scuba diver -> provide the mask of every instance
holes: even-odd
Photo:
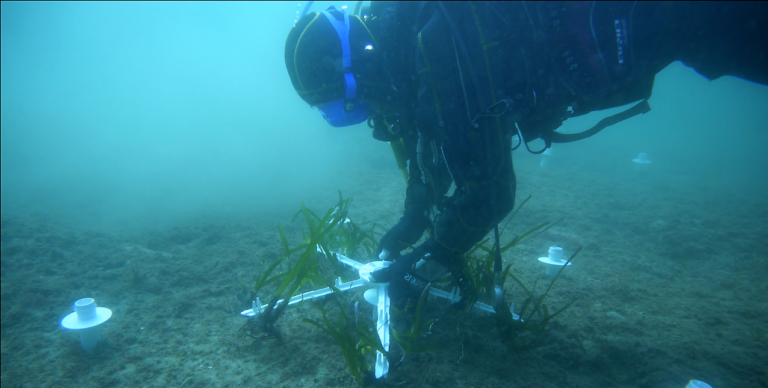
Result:
[[[295,91],[312,107],[317,107],[330,126],[341,127],[367,122],[375,139],[390,142],[408,183],[403,216],[380,240],[376,256],[395,263],[372,274],[377,280],[388,281],[393,302],[417,298],[426,286],[450,272],[462,295],[458,308],[469,308],[471,286],[464,273],[462,255],[493,230],[496,244],[494,272],[502,272],[498,244],[498,224],[514,207],[516,186],[511,151],[521,145],[537,154],[554,144],[584,139],[613,124],[650,110],[648,103],[656,73],[678,59],[710,80],[729,75],[768,85],[768,6],[763,2],[373,2],[363,16],[333,9],[303,15],[287,36],[284,59]],[[555,131],[568,118],[632,103],[636,104],[580,133],[566,134]],[[419,241],[427,230],[428,239],[401,257],[401,252]],[[448,195],[452,182],[456,189]],[[497,283],[495,298],[501,290]]]

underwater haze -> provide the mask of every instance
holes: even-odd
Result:
[[[284,64],[284,42],[304,3],[292,2],[1,2],[0,209],[2,213],[1,362],[2,387],[358,387],[335,339],[305,321],[326,322],[347,313],[337,332],[350,334],[351,322],[363,325],[376,313],[363,296],[363,288],[347,291],[345,303],[304,303],[286,308],[272,335],[254,335],[242,313],[252,308],[255,297],[268,301],[281,280],[302,271],[296,256],[282,254],[329,224],[322,221],[311,231],[296,214],[302,204],[328,218],[339,197],[353,198],[346,222],[326,235],[360,226],[358,237],[370,232],[369,248],[402,217],[406,186],[388,144],[373,139],[367,124],[334,129],[295,93]],[[683,388],[693,378],[720,388],[768,388],[768,184],[768,87],[728,76],[711,82],[677,61],[656,76],[649,112],[618,123],[585,140],[552,146],[552,156],[533,155],[522,147],[512,152],[517,180],[517,205],[531,197],[499,235],[502,246],[543,222],[549,225],[503,253],[503,264],[518,282],[505,278],[505,302],[522,310],[534,299],[552,313],[566,306],[528,350],[509,352],[493,313],[458,314],[445,300],[427,298],[421,315],[423,351],[403,354],[392,340],[393,364],[384,385],[408,387],[582,387]],[[80,298],[91,298],[114,314],[98,328],[101,337],[91,353],[84,352],[78,334],[60,325]],[[577,255],[553,285],[539,259],[553,246],[563,247],[565,257]],[[580,132],[626,106],[568,119],[559,131]],[[319,275],[308,271],[294,292],[309,292],[320,288]],[[373,365],[373,351],[353,340],[347,348]],[[393,310],[392,328],[409,330],[409,316]],[[313,270],[335,281],[337,268],[324,261]],[[310,11],[343,7],[344,3],[315,2]],[[652,163],[640,169],[632,160],[645,152]],[[350,257],[362,263],[377,260],[372,253],[356,255]],[[356,280],[357,272],[347,270],[344,281]]]
[[[293,91],[283,60],[284,39],[294,20],[298,3],[151,3],[52,3],[2,2],[2,211],[8,213],[40,210],[104,227],[164,222],[201,215],[232,215],[292,211],[300,200],[310,203],[318,191],[341,189],[347,165],[360,165],[356,156],[373,156],[371,163],[388,165],[381,160],[388,147],[371,139],[365,125],[338,129],[331,127]],[[705,180],[709,169],[727,170],[725,186],[765,184],[766,179],[758,173],[765,165],[766,88],[728,77],[710,83],[678,62],[659,75],[651,102],[654,112],[610,128],[597,136],[563,148],[587,156],[626,158],[645,151],[657,162],[668,162],[682,174],[698,173]],[[598,113],[567,121],[562,131],[579,130],[605,116]],[[329,4],[315,4],[316,10]]]
[[[370,154],[370,148],[386,151],[386,145],[369,141],[369,130],[364,127],[333,129],[294,92],[284,66],[283,51],[285,38],[296,17],[297,3],[251,3],[55,2],[2,2],[2,212],[46,211],[101,227],[166,222],[198,216],[293,212],[300,201],[311,203],[318,191],[334,191],[339,186],[326,187],[333,180],[344,179],[344,167],[354,155]]]

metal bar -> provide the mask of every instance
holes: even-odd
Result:
[[[458,289],[454,287],[450,293],[446,291],[434,288],[430,288],[429,294],[431,295],[449,300],[452,304],[458,302],[461,298]],[[495,311],[493,307],[487,304],[481,302],[477,302],[472,306],[479,310],[495,314]]]
[[[329,286],[321,289],[300,294],[294,296],[289,300],[288,305],[292,305],[297,304],[303,301],[307,301],[331,294],[333,291]],[[363,280],[359,279],[349,282],[342,283],[338,278],[335,287],[343,292],[346,291],[363,286],[365,284]],[[251,317],[257,315],[253,308],[241,312],[240,315]],[[262,311],[269,305],[265,304],[256,307],[256,302],[254,302],[254,307]],[[277,303],[278,304],[284,300],[280,299]]]
[[[344,264],[354,268],[354,269],[359,270],[364,264],[357,261],[351,259],[339,253],[335,253],[336,257],[338,261]],[[317,248],[317,252],[323,254],[325,254],[318,244]]]

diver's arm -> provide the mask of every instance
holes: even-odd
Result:
[[[460,50],[452,44],[451,32],[438,9],[431,9],[424,18],[429,20],[417,34],[415,65],[419,77],[418,102],[415,115],[416,125],[423,138],[434,140],[438,145],[438,151],[444,159],[456,187],[453,194],[442,201],[443,208],[435,223],[435,231],[424,247],[438,261],[443,257],[449,261],[470,249],[490,231],[494,225],[508,214],[514,205],[515,189],[515,179],[511,156],[511,128],[492,116],[470,116],[471,107],[478,105],[477,94],[471,91],[470,73],[463,60],[463,73],[459,74],[455,61]]]
[[[443,210],[436,221],[431,250],[441,253],[439,256],[453,257],[464,253],[485,237],[489,231],[511,211],[514,205],[516,184],[511,155],[510,140],[504,136],[492,138],[490,170],[486,153],[485,141],[480,141],[473,145],[464,143],[451,145],[443,144],[443,150],[448,166],[458,187],[451,197],[446,199]]]
[[[421,182],[420,175],[413,167],[416,163],[410,163],[410,175],[406,191],[405,208],[403,214],[398,223],[394,226],[381,238],[377,252],[377,256],[385,249],[395,256],[388,259],[396,259],[399,255],[401,251],[414,244],[421,238],[424,232],[431,224],[429,217],[429,210],[431,206],[430,198],[426,186]]]
[[[412,136],[406,136],[405,141],[409,162],[409,176],[406,191],[403,215],[397,224],[392,227],[380,240],[376,254],[377,258],[385,248],[392,256],[386,259],[392,260],[398,258],[401,251],[414,244],[421,238],[425,230],[432,225],[429,216],[429,212],[432,206],[432,196],[421,178],[421,173],[416,162],[416,148]]]

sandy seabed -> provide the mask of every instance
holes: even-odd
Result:
[[[504,260],[521,280],[541,292],[547,279],[537,257],[545,256],[549,246],[562,245],[566,255],[583,248],[548,296],[551,311],[577,298],[577,302],[552,322],[540,346],[525,352],[508,352],[500,342],[493,315],[473,314],[460,318],[441,300],[430,301],[424,314],[434,320],[431,338],[437,349],[410,355],[380,385],[422,387],[684,387],[690,378],[702,380],[717,388],[768,387],[768,196],[710,180],[690,177],[661,165],[641,175],[634,172],[631,165],[582,168],[587,161],[539,168],[537,156],[516,157],[518,200],[534,195],[502,237],[503,241],[541,222],[564,219],[546,232],[505,253]],[[142,232],[116,233],[74,228],[47,214],[2,214],[2,387],[357,387],[334,340],[318,329],[300,321],[302,317],[319,318],[318,310],[304,304],[289,309],[279,322],[284,341],[245,338],[239,330],[247,320],[237,313],[248,307],[242,296],[266,265],[282,252],[275,224],[282,224],[292,244],[300,242],[303,224],[285,218],[219,219],[208,218]],[[350,215],[357,223],[393,225],[401,213],[405,187],[397,170],[362,166],[336,187],[319,188],[314,207],[321,212],[335,203],[337,189],[355,200]],[[77,335],[58,326],[76,299],[93,296],[99,305],[113,309],[114,317],[101,327],[101,342],[91,355],[82,352]],[[523,298],[521,291],[509,283],[508,301]]]

